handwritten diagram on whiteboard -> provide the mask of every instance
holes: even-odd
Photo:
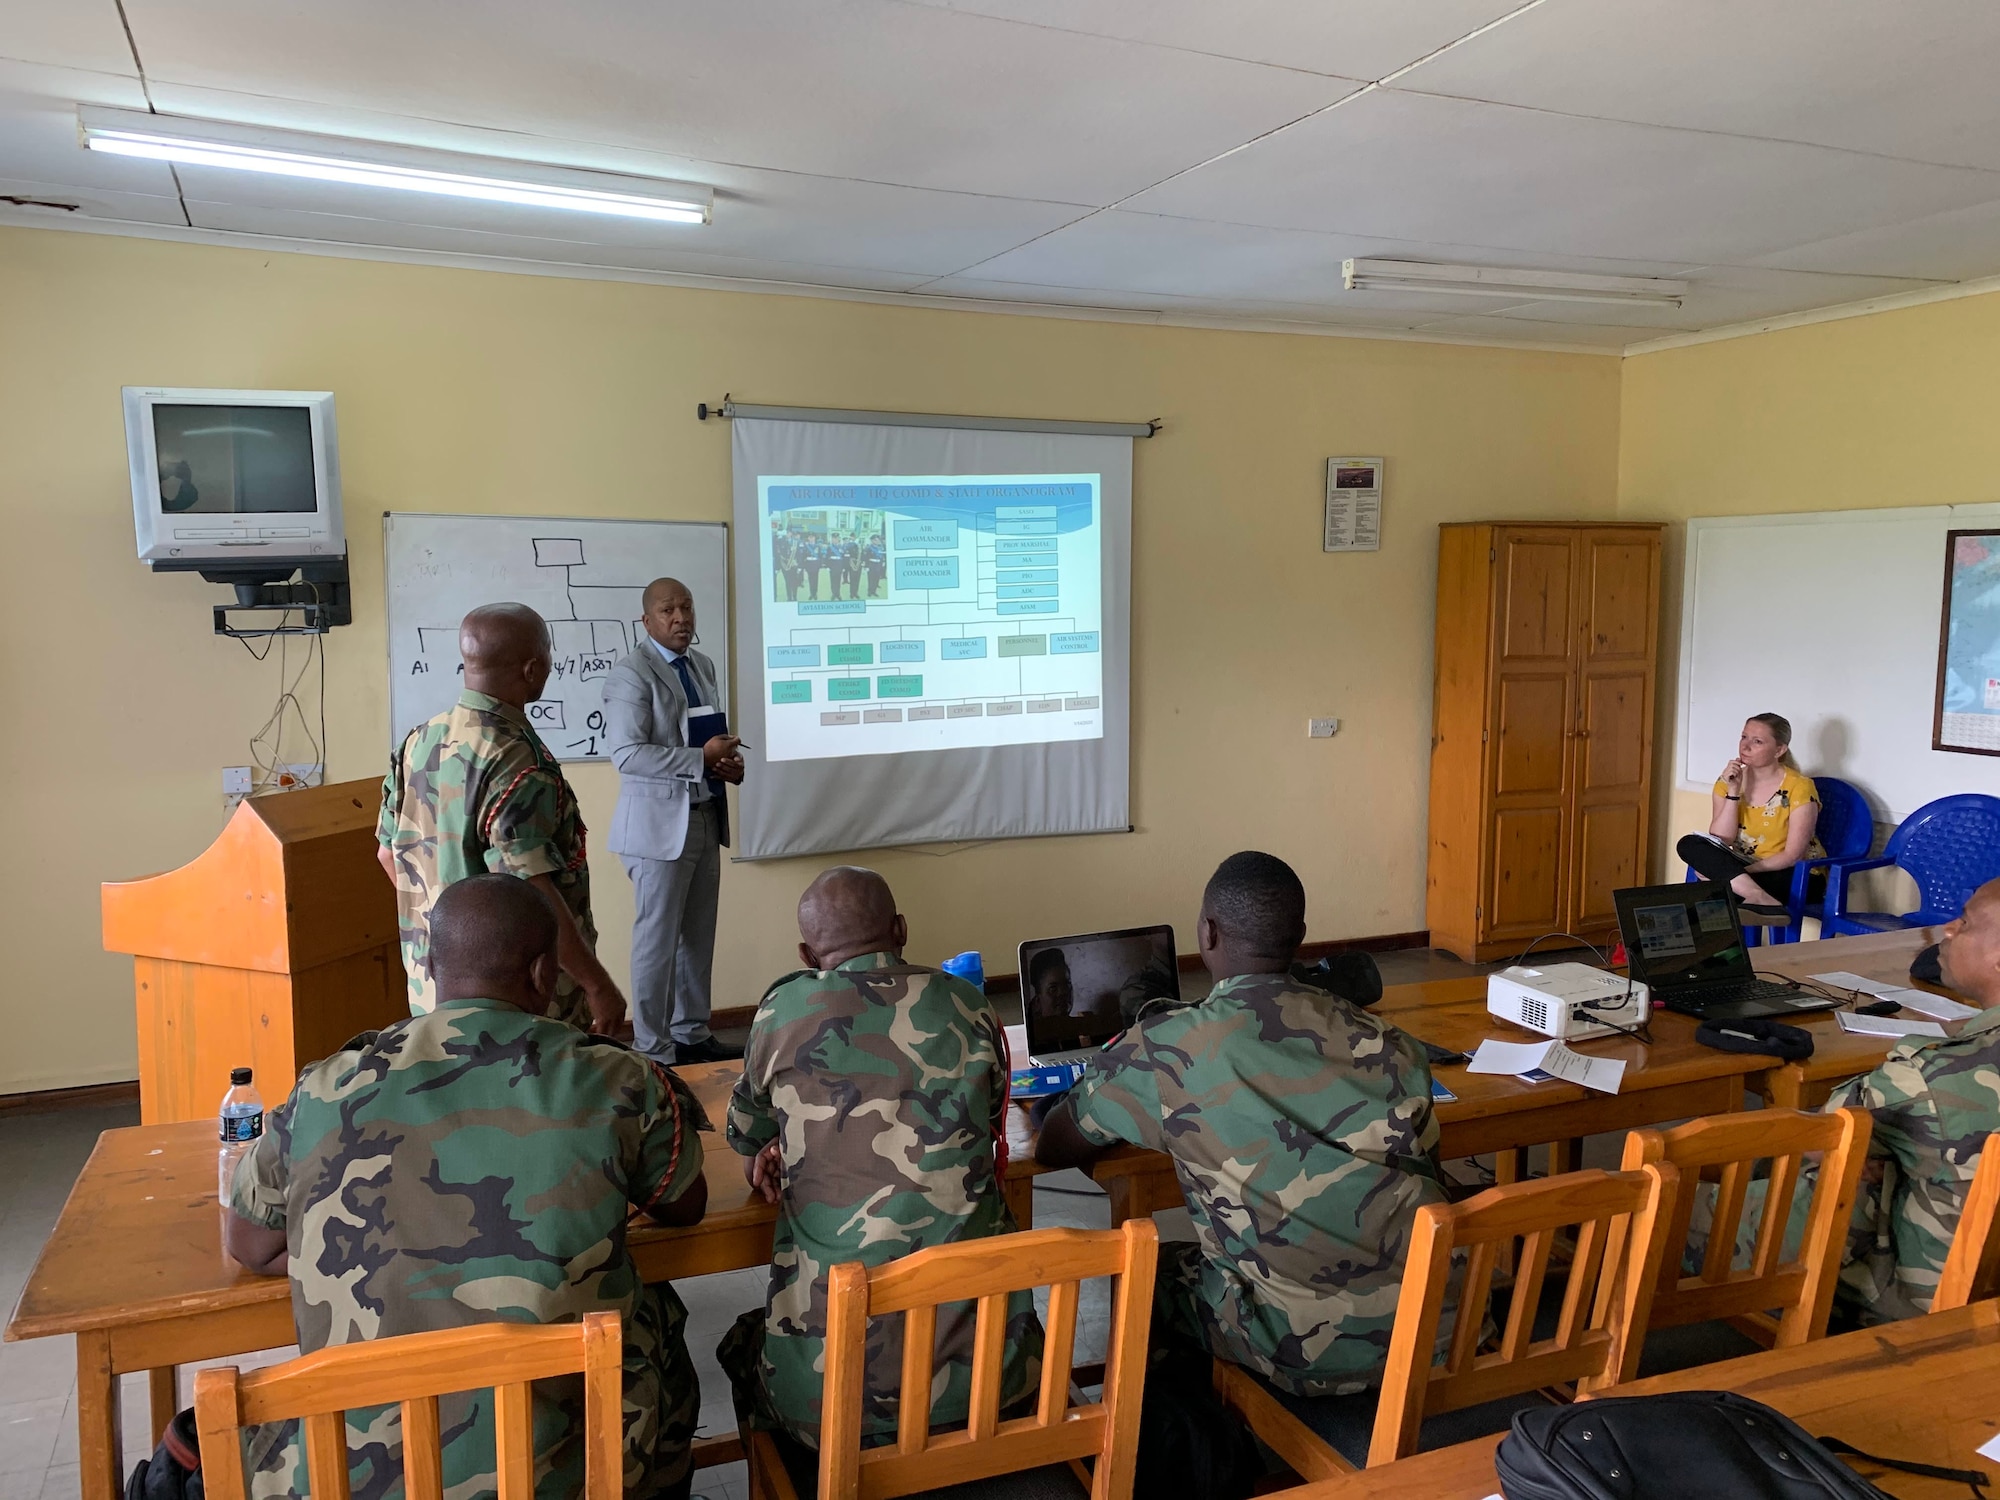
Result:
[[[384,516],[385,572],[390,661],[391,745],[399,745],[406,732],[455,703],[462,685],[457,623],[473,608],[498,601],[527,604],[550,622],[554,666],[543,698],[527,708],[530,719],[549,748],[565,761],[604,759],[602,682],[618,659],[644,641],[641,598],[647,582],[664,575],[681,579],[694,595],[701,648],[728,681],[727,530],[724,524],[467,515],[390,514]]]

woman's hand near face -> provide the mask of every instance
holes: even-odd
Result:
[[[1745,768],[1743,761],[1739,758],[1734,758],[1727,763],[1722,774],[1722,779],[1733,792],[1740,792]]]

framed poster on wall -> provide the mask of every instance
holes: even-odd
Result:
[[[1946,538],[1946,557],[1933,740],[1933,749],[2000,756],[2000,529],[1948,531]]]

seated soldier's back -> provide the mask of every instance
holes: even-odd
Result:
[[[759,1005],[728,1117],[729,1142],[746,1155],[778,1140],[782,1154],[782,1186],[763,1348],[763,1379],[786,1428],[803,1441],[817,1442],[826,1312],[826,1275],[835,1263],[881,1265],[918,1249],[1010,1231],[1014,1226],[1001,1192],[996,1144],[1003,1139],[1007,1065],[1002,1029],[983,993],[959,978],[878,952],[779,981]],[[932,1414],[940,1424],[963,1419],[969,1379],[971,1307],[939,1318],[938,1388]],[[885,1344],[871,1332],[866,1431],[893,1431],[902,1320],[895,1319]],[[1029,1297],[1010,1303],[1006,1397],[1028,1389],[1041,1339]]]
[[[1248,975],[1220,981],[1205,1001],[1150,1014],[1094,1064],[1074,1094],[1077,1124],[1096,1145],[1124,1139],[1171,1155],[1202,1250],[1202,1301],[1214,1351],[1305,1395],[1359,1385],[1380,1369],[1394,1319],[1410,1228],[1417,1207],[1445,1199],[1438,1178],[1428,1062],[1416,1041],[1364,1011],[1283,975]]]
[[[632,1207],[673,1201],[700,1174],[702,1111],[676,1078],[624,1047],[497,1001],[451,1000],[382,1032],[368,1034],[306,1072],[235,1179],[234,1206],[247,1220],[286,1230],[296,1330],[303,1352],[360,1340],[492,1322],[557,1323],[599,1310],[621,1313],[628,1353],[627,1400],[657,1401],[662,1374],[631,1353],[678,1342],[682,1311],[668,1289],[644,1289],[626,1247],[626,1222]],[[536,1422],[545,1491],[579,1475],[581,1431],[580,1381],[537,1383]],[[484,1478],[492,1464],[490,1394],[480,1392],[443,1402],[447,1490]],[[376,1415],[350,1413],[350,1434],[393,1421],[393,1408]],[[288,1434],[269,1431],[264,1466],[277,1470]]]

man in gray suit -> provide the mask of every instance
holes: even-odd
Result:
[[[741,1055],[717,1042],[709,1030],[711,976],[722,848],[729,840],[725,784],[741,784],[744,772],[736,738],[725,732],[724,703],[714,663],[692,648],[696,614],[690,591],[675,578],[659,578],[646,587],[643,602],[644,639],[613,667],[603,687],[607,748],[622,780],[606,846],[621,857],[634,886],[636,909],[632,948],[632,1020],[637,1049],[663,1063],[712,1061]]]

